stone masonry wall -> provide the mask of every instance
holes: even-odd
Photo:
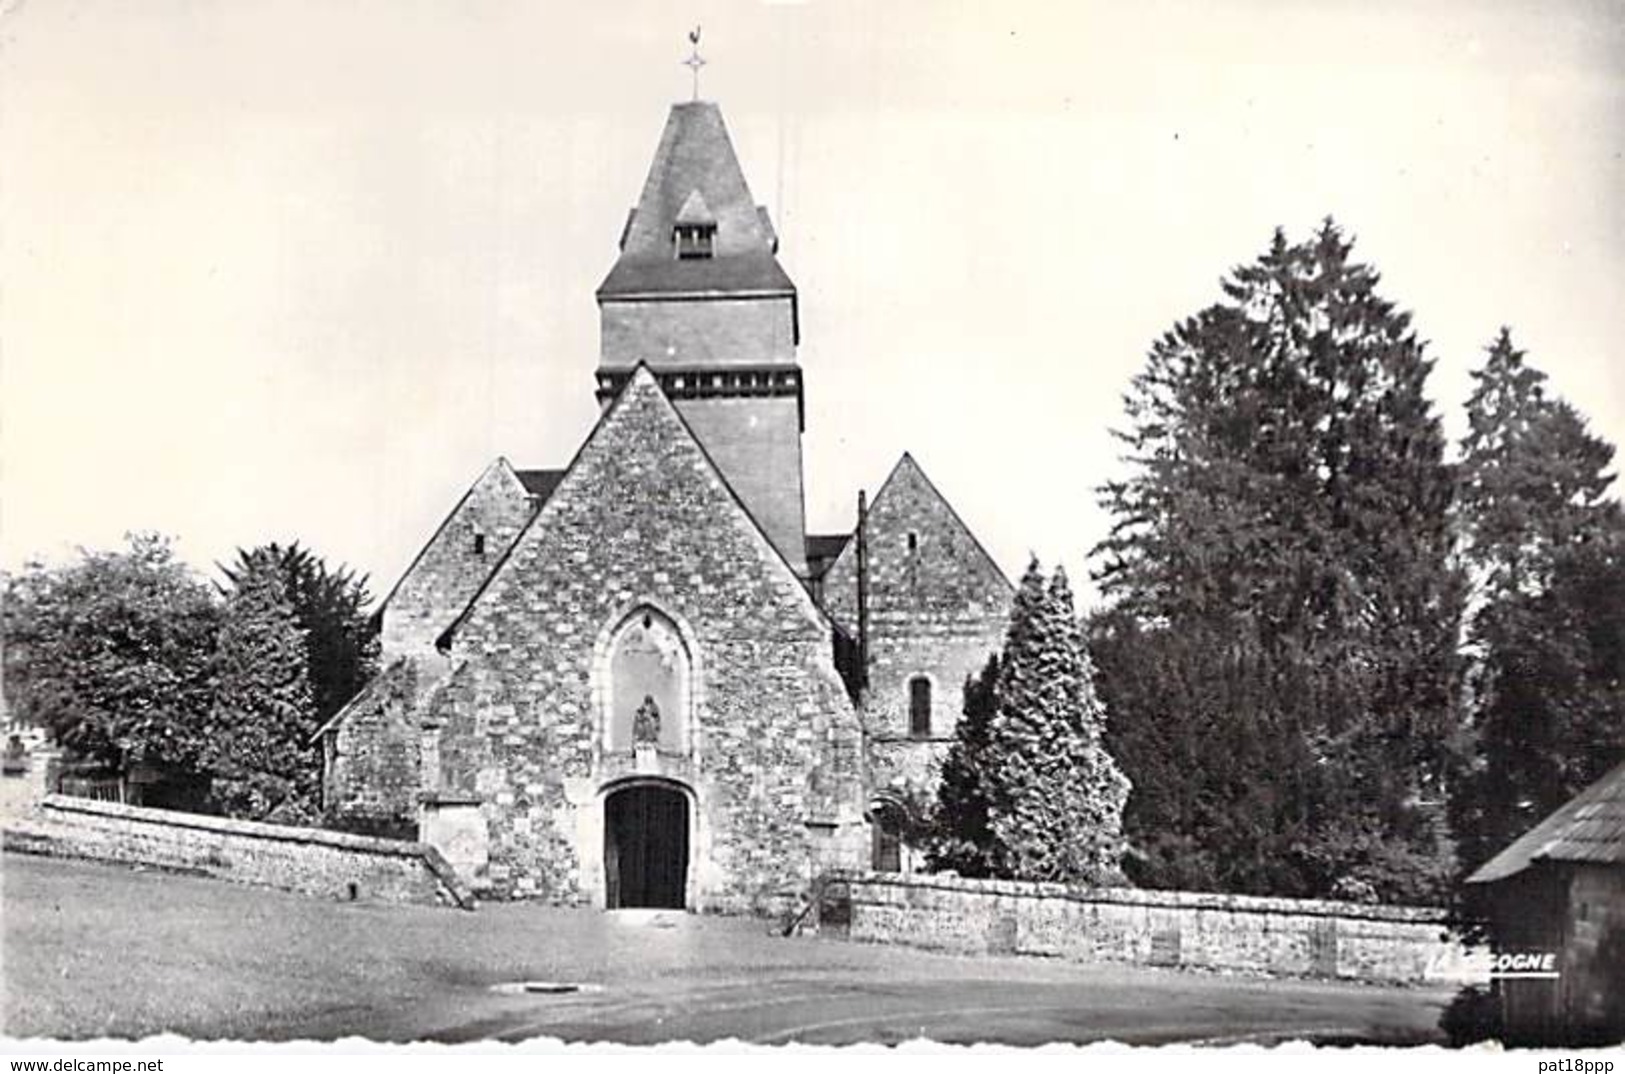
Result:
[[[674,403],[696,437],[773,544],[798,573],[805,572],[805,520],[799,403],[794,397],[769,397],[677,399]]]
[[[1014,594],[1010,583],[910,455],[904,455],[870,504],[867,525],[870,686],[866,709],[875,786],[908,785],[928,792],[935,787],[938,767],[950,744],[962,709],[964,681],[982,670],[989,656],[1001,647]],[[855,637],[857,629],[857,543],[851,540],[825,576],[825,607]],[[909,681],[919,674],[931,681],[931,734],[922,740],[910,734]]]
[[[1437,958],[1455,953],[1442,910],[1320,901],[1126,889],[1072,889],[1059,885],[921,875],[839,873],[850,892],[850,938],[968,952],[1041,955],[1078,961],[1195,968],[1262,974],[1343,978],[1374,982],[1422,983]]]
[[[342,899],[365,898],[396,902],[474,906],[467,888],[431,846],[312,829],[273,825],[52,795],[43,800],[36,819],[7,823],[6,849],[188,871],[243,883]]]
[[[751,910],[788,900],[828,863],[857,861],[863,845],[861,743],[856,717],[833,665],[831,628],[795,576],[731,496],[646,369],[622,392],[546,505],[454,632],[451,656],[462,664],[429,715],[440,725],[440,776],[444,793],[478,797],[489,828],[489,886],[494,895],[592,903],[603,900],[603,796],[621,778],[656,778],[684,787],[693,802],[691,906],[696,909]],[[677,624],[692,665],[691,711],[662,717],[688,720],[687,753],[642,761],[606,753],[601,697],[608,639],[624,620],[647,606]]]
[[[674,369],[779,366],[795,364],[794,300],[788,296],[768,298],[709,298],[703,301],[677,299],[668,301],[602,301],[601,306],[601,369],[629,369],[643,361],[655,369]]]
[[[416,558],[384,603],[380,643],[385,662],[395,656],[418,651],[432,651],[436,638],[463,609],[534,512],[534,504],[507,460],[499,458],[483,472]],[[484,534],[483,549],[476,551],[475,534]]]
[[[446,670],[447,660],[431,651],[427,654],[395,657],[341,712],[324,736],[323,811],[329,825],[377,834],[411,832],[416,825],[421,789],[421,730],[419,714],[426,697]]]

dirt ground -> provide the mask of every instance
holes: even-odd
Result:
[[[1133,1043],[1269,1041],[1305,1037],[1325,1042],[1410,1044],[1441,1041],[1435,1025],[1449,992],[1072,964],[1023,958],[965,957],[831,939],[773,937],[765,921],[645,912],[610,914],[518,904],[488,904],[473,912],[368,903],[338,903],[193,877],[9,854],[0,857],[4,1033],[11,1038],[141,1037],[170,1031],[194,1038],[436,1040],[449,1042],[540,1037],[644,1043],[674,1040],[819,1043],[896,1042],[922,1037],[947,1042],[993,1041],[1014,1044],[1112,1039]],[[548,981],[576,991],[504,994],[492,986],[519,981]]]

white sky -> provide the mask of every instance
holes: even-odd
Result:
[[[1032,550],[1084,581],[1086,552],[1106,531],[1092,489],[1115,473],[1121,394],[1155,336],[1217,297],[1220,276],[1263,251],[1276,224],[1298,239],[1332,213],[1433,345],[1433,395],[1456,432],[1469,369],[1502,322],[1611,442],[1625,439],[1625,5],[1607,0],[1526,3],[1085,3],[657,2],[569,6],[517,0],[0,1],[0,562],[117,544],[126,529],[160,529],[200,566],[267,539],[294,539],[369,573],[381,595],[470,481],[498,453],[520,466],[563,466],[592,424],[598,317],[593,299],[671,103],[688,95],[685,30],[705,24],[703,96],[720,101],[757,200],[770,205],[801,297],[809,527],[849,529],[858,486],[876,487],[907,447],[1013,576]]]

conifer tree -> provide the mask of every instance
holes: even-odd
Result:
[[[1018,587],[996,687],[997,709],[989,725],[983,777],[998,872],[1020,879],[1109,884],[1118,880],[1122,845],[1121,816],[1130,785],[1103,748],[1104,713],[1093,691],[1092,673],[1064,571],[1058,569],[1048,585],[1034,560]]]
[[[928,861],[932,870],[953,870],[966,877],[992,876],[995,861],[994,842],[988,823],[988,804],[982,781],[987,759],[989,724],[997,708],[996,687],[1000,672],[999,656],[995,653],[976,677],[967,677],[964,687],[962,716],[956,726],[954,739],[941,769]]]
[[[1213,737],[1245,739],[1259,720],[1302,745],[1279,759],[1302,767],[1255,776],[1281,785],[1252,824],[1252,862],[1292,831],[1291,854],[1269,854],[1277,873],[1248,879],[1248,887],[1288,894],[1329,894],[1337,885],[1396,898],[1426,898],[1450,870],[1437,809],[1459,726],[1457,638],[1463,587],[1451,564],[1450,507],[1453,485],[1439,422],[1424,392],[1431,365],[1405,314],[1379,295],[1376,271],[1353,260],[1351,243],[1329,220],[1311,240],[1291,245],[1279,231],[1263,257],[1232,272],[1222,301],[1179,324],[1156,344],[1126,399],[1129,476],[1101,490],[1115,527],[1099,548],[1097,578],[1114,612],[1146,628],[1140,637],[1162,644],[1162,631],[1201,642],[1209,651],[1184,653],[1231,694],[1210,698],[1207,717],[1226,725]],[[1165,674],[1154,651],[1115,646],[1108,681],[1158,683]],[[1151,710],[1114,709],[1117,731],[1152,747]],[[1217,855],[1216,832],[1247,840],[1247,832],[1190,818],[1183,836]],[[1211,803],[1242,798],[1216,786]],[[1235,778],[1197,769],[1192,781]],[[1124,751],[1144,761],[1146,748]]]
[[[229,598],[214,663],[214,695],[205,765],[214,777],[213,796],[226,814],[249,819],[294,823],[311,822],[316,816],[320,762],[308,740],[317,728],[311,694],[304,637],[278,571],[267,565],[241,573]]]
[[[1306,892],[1313,886],[1297,856],[1307,841],[1313,762],[1304,738],[1280,706],[1268,663],[1250,640],[1197,621],[1182,621],[1178,629],[1141,623],[1119,611],[1104,611],[1090,620],[1090,650],[1097,664],[1097,690],[1111,718],[1107,735],[1108,751],[1136,781],[1123,818],[1131,842],[1124,869],[1133,882],[1152,887],[1249,893]]]
[[[377,670],[377,640],[365,609],[370,601],[366,577],[358,577],[347,566],[331,570],[322,558],[295,542],[287,547],[274,542],[238,552],[236,563],[222,569],[232,587],[248,574],[260,570],[277,571],[304,635],[316,719],[324,722],[353,697]]]
[[[1461,513],[1464,553],[1475,578],[1475,609],[1469,631],[1472,664],[1469,682],[1475,741],[1474,763],[1454,795],[1453,816],[1464,869],[1472,869],[1625,757],[1625,524],[1617,501],[1609,497],[1613,446],[1588,432],[1584,420],[1570,405],[1547,394],[1545,375],[1530,365],[1505,328],[1491,345],[1468,404],[1469,429],[1462,442]]]

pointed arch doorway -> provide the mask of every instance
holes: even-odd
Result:
[[[690,845],[688,796],[677,786],[664,781],[635,781],[612,790],[604,799],[604,856],[607,909],[652,908],[685,909]]]

